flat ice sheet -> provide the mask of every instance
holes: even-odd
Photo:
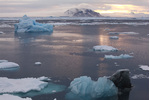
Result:
[[[0,95],[0,100],[33,100],[30,98],[23,98],[16,96],[8,94],[2,94],[4,95]]]

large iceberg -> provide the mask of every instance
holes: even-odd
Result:
[[[33,100],[30,98],[23,98],[16,96],[8,94],[2,94],[4,95],[0,95],[0,100]]]
[[[97,81],[95,81],[91,80],[91,78],[86,76],[82,76],[78,78],[76,78],[71,82],[69,87],[69,91],[66,95],[66,100],[118,100],[118,96],[121,92],[121,94],[126,93],[126,94],[130,92],[131,87],[132,87],[129,74],[131,72],[127,69],[119,69],[121,70],[117,70],[112,76],[106,77],[99,77]]]
[[[98,46],[94,46],[93,49],[93,50],[97,51],[106,52],[114,51],[118,51],[119,50],[111,46],[101,45],[96,45]]]
[[[53,26],[50,24],[45,24],[39,23],[34,20],[30,18],[25,15],[24,15],[22,19],[19,20],[19,23],[15,24],[15,32],[18,33],[35,33],[48,32],[52,32],[53,30]]]
[[[108,59],[126,59],[134,57],[127,54],[122,54],[118,56],[110,55],[105,55],[105,57],[103,58]]]
[[[96,81],[91,80],[91,78],[86,76],[81,76],[83,77],[76,78],[72,81],[69,87],[71,93],[78,96],[82,97],[86,97],[86,96],[88,97],[95,98],[108,97],[113,96],[118,94],[118,90],[114,83],[112,81],[105,77],[101,77]]]

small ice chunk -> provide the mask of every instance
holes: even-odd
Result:
[[[43,76],[39,78],[37,78],[41,81],[50,81],[51,79],[47,77]]]
[[[95,47],[94,45],[93,50],[97,51],[108,52],[113,51],[117,51],[119,50],[111,46],[102,45],[98,45],[96,46]]]
[[[110,32],[107,34],[112,35],[119,35],[119,32]]]
[[[20,66],[16,63],[12,62],[7,62],[7,60],[5,61],[4,59],[0,64],[0,69],[5,69],[14,68],[18,68]]]
[[[110,55],[105,55],[105,59],[126,59],[134,57],[127,54],[122,54],[118,56]]]
[[[53,26],[50,24],[45,24],[39,23],[34,20],[30,18],[25,15],[24,15],[22,19],[19,20],[19,23],[15,24],[15,32],[18,33],[30,33],[37,32],[35,33],[44,32],[52,32],[53,30]]]
[[[139,34],[140,33],[132,32],[110,32],[107,34],[112,35],[126,34],[131,35]]]
[[[8,94],[2,94],[4,95],[0,95],[0,100],[33,100],[30,98],[23,98],[16,96]]]
[[[0,31],[0,34],[4,34],[4,32]]]
[[[55,90],[51,91],[54,93],[57,91]]]
[[[139,65],[142,70],[144,70],[148,71],[149,70],[149,66],[147,65]]]
[[[119,39],[119,37],[117,36],[110,36],[109,39]]]
[[[35,65],[41,65],[43,63],[39,62],[35,62]]]
[[[107,97],[116,95],[118,94],[118,90],[114,83],[110,80],[105,77],[101,77],[96,81],[91,80],[91,78],[86,76],[81,76],[83,77],[76,78],[72,81],[69,87],[71,93],[72,92],[74,94],[75,94],[82,97],[83,95],[83,97],[88,95],[89,96],[93,98]]]
[[[110,29],[109,28],[105,28],[104,31],[109,31]]]
[[[130,78],[134,79],[138,79],[149,78],[148,76],[141,74],[137,75],[134,75]]]
[[[54,100],[57,100],[55,97]]]
[[[0,24],[0,28],[7,28],[5,27],[9,28],[7,27],[11,28],[12,26],[8,24],[2,24],[1,26]]]

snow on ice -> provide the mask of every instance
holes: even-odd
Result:
[[[19,23],[15,24],[15,32],[18,33],[30,33],[39,32],[37,33],[42,32],[52,32],[53,30],[53,26],[50,24],[45,24],[39,23],[34,20],[30,18],[25,15],[24,15],[22,19],[19,20]]]
[[[66,87],[62,85],[52,84],[54,83],[48,82],[51,80],[47,77],[43,77],[45,76],[38,78],[29,78],[15,79],[11,79],[4,77],[0,77],[0,94],[5,94],[7,93],[17,95],[21,97],[31,97],[43,94],[50,94],[59,92],[64,91]],[[56,92],[53,92],[54,91]]]
[[[108,52],[113,51],[117,51],[119,50],[111,46],[102,45],[98,45],[96,46],[95,47],[94,45],[93,50],[97,51]]]
[[[19,68],[19,65],[18,64],[13,62],[9,62],[6,60],[0,60],[0,70],[2,70],[14,68]]]
[[[105,55],[105,59],[126,59],[134,57],[127,54],[122,54],[118,56],[110,55]]]
[[[0,100],[33,100],[30,98],[23,98],[16,96],[8,94],[2,94],[4,95],[0,95]]]

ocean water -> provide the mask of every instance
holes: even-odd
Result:
[[[37,77],[45,76],[47,77],[51,77],[53,83],[61,84],[62,85],[69,86],[70,83],[74,78],[82,76],[90,76],[93,80],[97,80],[100,76],[109,76],[113,74],[116,70],[121,69],[129,69],[131,73],[130,72],[130,76],[142,74],[149,76],[149,71],[144,71],[139,68],[139,65],[149,65],[149,25],[141,25],[115,24],[83,25],[78,24],[76,25],[72,24],[68,25],[55,25],[53,33],[43,33],[21,34],[15,34],[13,24],[18,22],[14,21],[7,20],[9,21],[0,20],[0,31],[4,32],[4,34],[0,34],[0,60],[4,60],[4,59],[9,61],[18,63],[20,65],[20,69],[15,71],[0,71],[0,77],[16,78]],[[133,86],[129,94],[124,95],[119,97],[117,100],[148,100],[149,94],[149,78],[144,78],[142,79],[131,79],[132,84]],[[65,100],[66,91],[54,94],[48,94],[36,96],[31,99],[35,100],[53,100],[55,97],[58,100]],[[120,50],[117,52],[96,52],[92,50],[92,47],[96,45],[107,45],[112,46]],[[127,59],[120,59],[114,60],[104,59],[104,55],[110,55],[131,54],[135,58]],[[124,34],[116,35],[120,38],[116,40],[110,39],[108,38],[115,35],[109,35],[108,32],[135,32],[140,34],[129,35]],[[41,62],[42,64],[38,66],[34,64],[36,62]],[[44,21],[40,20],[39,22],[49,23],[49,20]]]

